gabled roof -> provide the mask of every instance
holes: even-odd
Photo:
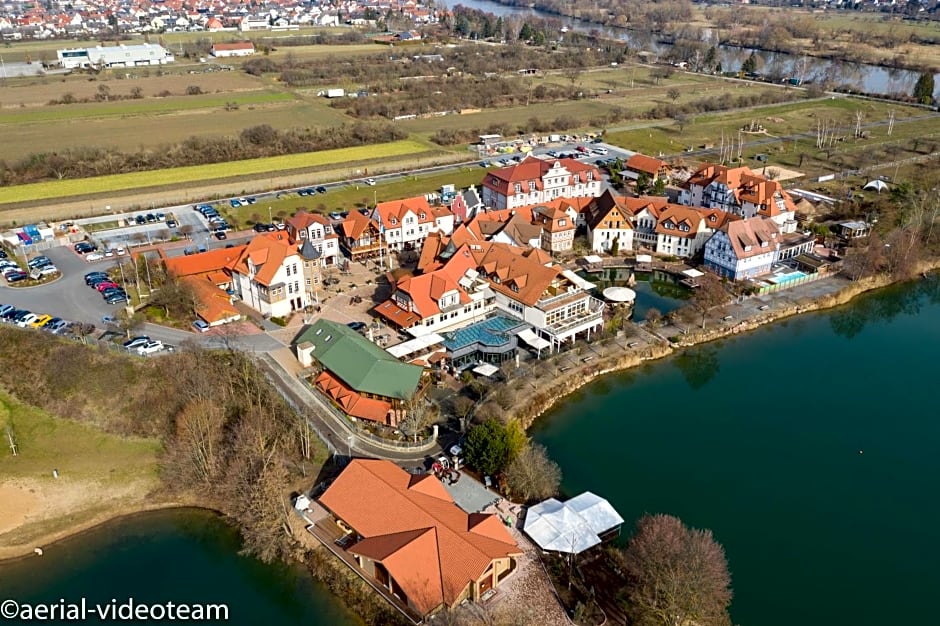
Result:
[[[320,319],[300,333],[294,340],[295,344],[310,342],[314,347],[312,354],[322,365],[355,391],[404,400],[410,399],[418,386],[423,369],[417,366],[402,363],[358,333],[344,324],[324,319]]]
[[[795,211],[796,207],[792,199],[779,183],[754,172],[748,167],[729,168],[718,164],[705,164],[696,171],[686,182],[683,186],[687,189],[693,186],[707,187],[714,182],[726,186],[734,192],[735,197],[739,203],[748,202],[752,204],[765,206],[759,213],[768,217],[772,217],[782,212],[777,205],[775,200],[779,197],[783,202],[787,211]]]
[[[241,315],[231,302],[231,297],[211,280],[212,273],[208,273],[202,276],[195,275],[185,276],[181,279],[190,286],[197,301],[196,314],[210,325],[221,322],[236,319]]]
[[[292,234],[302,230],[306,230],[315,223],[324,226],[330,226],[331,222],[321,215],[310,213],[303,209],[299,209],[294,215],[285,221],[287,228]]]
[[[557,166],[573,175],[578,175],[591,172],[594,180],[601,180],[600,173],[596,167],[582,163],[574,159],[555,159],[545,160],[529,155],[518,164],[490,171],[485,176],[483,185],[496,190],[504,195],[508,195],[512,184],[534,182],[537,190],[544,189],[543,177]],[[523,191],[528,192],[528,187]]]
[[[780,238],[779,228],[770,218],[756,217],[745,220],[731,221],[721,228],[722,232],[726,233],[737,259],[743,259],[774,251]]]
[[[280,231],[258,234],[245,246],[234,260],[229,265],[229,270],[245,275],[249,275],[249,263],[258,269],[252,279],[263,285],[270,286],[277,272],[283,265],[286,259],[298,254],[294,246],[290,244],[287,233]]]
[[[379,224],[369,217],[363,215],[357,211],[351,211],[346,219],[339,225],[342,229],[345,236],[352,239],[359,239],[365,231],[371,227],[377,233],[380,229]]]
[[[348,550],[381,562],[418,610],[425,614],[444,604],[453,605],[467,586],[481,576],[495,559],[522,554],[514,540],[498,521],[494,523],[460,510],[438,480],[430,475],[416,478],[389,461],[356,459],[351,462],[320,498],[320,502],[364,538]]]
[[[238,247],[214,249],[191,255],[186,255],[164,259],[164,264],[169,274],[178,277],[182,277],[223,270],[236,260],[239,254],[244,250],[244,246],[236,246]]]
[[[426,197],[419,196],[405,199],[378,203],[374,209],[386,229],[401,228],[404,217],[409,211],[414,214],[419,223],[434,222],[434,216]]]
[[[493,289],[529,306],[534,306],[552,283],[561,273],[557,267],[547,267],[535,259],[523,255],[523,250],[506,244],[496,243],[488,243],[484,245],[466,246],[462,249],[475,258],[477,268],[490,283]]]
[[[664,167],[668,168],[669,164],[663,160],[636,153],[629,158],[625,164],[626,168],[631,170],[648,174],[651,176],[655,176],[659,173],[660,169]]]
[[[661,212],[656,227],[656,233],[661,234],[683,237],[694,237],[703,229],[703,217],[693,208],[680,205],[670,204]],[[689,229],[685,231],[680,229],[680,225],[686,225]],[[666,226],[672,224],[672,229]]]
[[[384,424],[391,408],[389,402],[363,396],[347,385],[331,372],[325,370],[317,376],[314,382],[317,387],[342,407],[347,414],[353,417],[373,421]]]
[[[212,45],[212,49],[218,51],[229,51],[250,50],[254,50],[254,44],[250,41],[242,41],[244,42],[224,43],[216,43]]]
[[[590,229],[596,229],[606,222],[610,217],[612,213],[616,211],[620,217],[623,229],[629,229],[633,227],[630,221],[633,212],[628,208],[626,202],[627,198],[624,196],[615,196],[608,188],[601,196],[594,198],[588,207],[587,216],[587,224]]]

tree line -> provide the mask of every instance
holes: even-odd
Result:
[[[131,152],[104,147],[87,147],[67,148],[61,151],[34,153],[16,161],[0,160],[0,185],[7,186],[52,179],[71,179],[241,160],[388,142],[406,138],[406,133],[389,124],[358,122],[325,129],[299,128],[280,131],[267,124],[246,128],[238,136],[224,137],[193,136],[179,143]]]

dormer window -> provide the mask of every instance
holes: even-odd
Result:
[[[763,241],[761,244],[762,249],[763,248],[768,246],[768,242],[767,241]]]
[[[393,225],[396,225],[397,223],[397,218],[393,217],[390,219],[390,223]]]
[[[536,190],[536,185],[535,181],[529,181],[529,191],[531,192],[535,192]]]
[[[567,222],[567,220],[565,219],[559,219],[558,224],[562,227],[566,226]]]
[[[587,181],[593,181],[594,178],[593,173],[594,172],[588,172],[586,176],[587,176]]]
[[[744,251],[747,252],[751,251],[752,247],[753,246],[747,245],[744,247]]]
[[[522,187],[520,183],[515,183],[514,186],[514,190],[516,194],[518,194],[522,193]]]
[[[300,230],[299,233],[299,237],[302,239],[306,238],[306,230]]]
[[[711,222],[715,222],[717,218],[716,215],[712,214],[709,218]]]
[[[573,178],[573,183],[575,184],[579,184],[580,182],[580,175],[574,175]]]
[[[423,211],[420,215],[420,219],[423,220],[427,219],[426,218],[426,215]]]

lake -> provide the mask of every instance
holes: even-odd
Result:
[[[564,470],[563,490],[573,495],[587,489],[609,499],[625,519],[625,535],[645,512],[675,514],[692,526],[712,529],[727,551],[735,594],[731,615],[735,624],[769,626],[871,625],[929,623],[935,621],[936,564],[940,559],[940,416],[934,391],[938,369],[934,360],[940,344],[940,280],[933,278],[863,296],[846,306],[796,318],[731,339],[694,348],[664,360],[592,383],[541,418],[532,433]]]
[[[337,598],[299,566],[269,565],[238,554],[240,543],[237,531],[213,514],[196,510],[172,510],[155,512],[118,520],[46,548],[46,554],[0,564],[0,602],[11,598],[23,603],[76,602],[85,597],[91,602],[106,604],[115,599],[120,603],[132,597],[135,603],[221,603],[229,606],[229,624],[244,626],[263,624],[302,624],[316,626],[354,626],[362,624],[357,617],[340,605]]]
[[[887,68],[874,65],[800,56],[781,52],[755,51],[759,61],[759,72],[799,78],[807,82],[833,81],[834,85],[841,85],[873,94],[911,93],[920,73],[907,70]],[[600,33],[607,38],[622,40],[633,48],[661,55],[670,49],[670,44],[660,42],[655,34],[645,32],[609,27],[549,13],[532,8],[517,7],[500,4],[491,0],[460,0],[449,4],[452,8],[460,5],[500,16],[515,16],[523,19],[528,15],[554,20],[572,30]],[[718,58],[724,71],[738,71],[746,58],[751,54],[751,50],[734,46],[718,45]],[[940,72],[934,76],[937,84],[935,94],[940,94]],[[707,36],[715,37],[714,31],[706,31]]]

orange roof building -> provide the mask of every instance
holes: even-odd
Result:
[[[755,173],[747,167],[730,168],[715,164],[705,164],[694,173],[682,187],[679,197],[679,203],[684,205],[724,210],[745,219],[757,216],[772,218],[784,234],[796,231],[796,206],[789,194],[783,189],[780,183]]]
[[[635,180],[642,174],[644,174],[653,180],[660,179],[666,179],[669,177],[670,167],[666,161],[637,153],[628,158],[624,165],[627,177]]]
[[[311,304],[311,297],[307,289],[304,263],[297,246],[291,243],[288,234],[284,231],[257,234],[240,252],[228,266],[232,276],[232,287],[246,305],[266,316],[285,317]]]
[[[228,267],[241,253],[245,246],[210,250],[202,253],[163,259],[164,265],[169,274],[179,279],[191,288],[196,301],[195,313],[210,326],[215,326],[240,319],[241,315],[232,302],[232,298],[225,290],[231,287],[231,275]]]
[[[600,171],[596,167],[571,159],[557,159],[545,160],[529,155],[519,164],[491,171],[485,175],[482,185],[482,200],[486,206],[495,209],[511,209],[536,204],[549,202],[558,198],[595,197],[602,192]]]
[[[356,459],[351,462],[319,499],[320,503],[352,529],[355,541],[344,548],[361,568],[361,575],[384,589],[421,617],[445,607],[452,607],[467,599],[477,601],[487,591],[496,587],[517,568],[516,558],[523,553],[502,523],[493,515],[463,512],[434,475],[411,475],[389,461]]]

